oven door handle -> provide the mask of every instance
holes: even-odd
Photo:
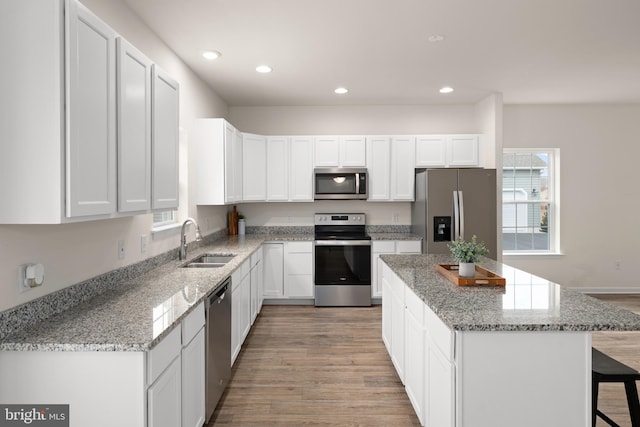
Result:
[[[371,240],[315,240],[314,242],[315,246],[371,246]]]

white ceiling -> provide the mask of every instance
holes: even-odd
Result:
[[[319,105],[473,103],[493,92],[502,92],[505,103],[640,103],[640,0],[124,0],[167,44],[231,106],[286,105]],[[201,52],[207,49],[219,50],[223,56],[212,62],[202,59]],[[274,70],[269,74],[257,74],[255,66],[268,63]],[[455,87],[453,94],[441,95],[437,90],[444,85]],[[338,86],[349,87],[349,94],[339,96],[332,92]],[[436,34],[445,36],[444,42],[432,43],[427,38]]]

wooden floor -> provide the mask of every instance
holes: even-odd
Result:
[[[366,308],[316,308],[312,306],[264,306],[234,366],[231,380],[208,426],[420,426],[381,339],[381,306]]]
[[[316,308],[312,306],[264,306],[234,366],[231,382],[224,394],[208,426],[420,426],[381,340],[381,306],[366,308]],[[593,346],[636,369],[640,369],[640,332],[598,332],[593,334]],[[622,384],[603,384],[600,389],[599,407],[623,427],[631,427]],[[598,295],[597,297],[640,314],[640,295]],[[597,427],[608,425],[599,419]]]

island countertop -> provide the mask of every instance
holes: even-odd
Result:
[[[596,299],[510,266],[484,257],[480,265],[506,279],[506,286],[459,286],[449,281],[434,269],[437,264],[456,264],[451,255],[425,255],[380,255],[382,259],[401,280],[451,329],[459,331],[631,331],[640,330],[640,316],[631,312]]]

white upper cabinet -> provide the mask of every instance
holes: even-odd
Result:
[[[152,136],[152,209],[177,209],[179,197],[179,84],[155,64],[152,68],[152,123],[153,127]]]
[[[413,136],[401,136],[395,137],[377,136],[367,138],[367,166],[369,181],[369,201],[412,201],[414,197],[414,159],[415,141]]]
[[[315,137],[315,167],[336,167],[340,166],[340,141],[338,136],[325,136],[323,137]]]
[[[67,216],[72,217],[110,214],[116,211],[116,77],[115,32],[83,6],[75,1],[69,1],[66,58],[67,80],[66,149],[67,165],[66,169],[67,207]]]
[[[347,136],[340,138],[340,166],[345,167],[366,167],[366,138],[363,136]]]
[[[396,200],[413,201],[415,196],[414,191],[415,171],[413,166],[415,163],[415,138],[411,136],[391,137],[391,148],[392,152],[391,159],[391,200]]]
[[[480,142],[480,135],[469,134],[471,135],[422,135],[416,137],[416,167],[475,167],[480,166],[479,156]]]
[[[117,41],[117,95],[118,129],[117,149],[118,159],[118,212],[144,211],[150,208],[151,202],[151,61],[127,41],[119,37]]]
[[[18,2],[0,2],[0,46],[4,61],[12,66],[6,67],[1,82],[0,125],[3,130],[3,142],[0,146],[0,197],[4,203],[0,218],[1,224],[53,224],[95,219],[105,219],[169,206],[154,204],[154,188],[170,188],[173,193],[171,207],[177,206],[177,125],[178,120],[177,85],[174,85],[172,120],[161,119],[162,124],[170,123],[176,130],[172,134],[162,127],[157,134],[171,139],[176,149],[170,154],[176,173],[171,175],[164,170],[159,173],[160,181],[155,182],[153,172],[154,131],[152,121],[152,88],[149,60],[122,38],[116,50],[117,33],[76,0],[25,0]],[[24,28],[29,28],[29,37],[24,37]]]
[[[315,167],[365,167],[366,163],[366,138],[363,136],[324,136],[320,137],[315,137]]]
[[[288,137],[284,137],[273,136],[267,138],[266,144],[267,148],[266,152],[267,172],[266,182],[267,186],[267,201],[287,201],[289,198],[289,173],[288,169],[289,163],[289,154],[288,156],[289,141]]]
[[[448,166],[456,167],[467,166],[479,166],[479,135],[453,135],[447,137],[448,159]]]
[[[290,138],[289,155],[290,172],[289,179],[289,200],[298,202],[301,201],[313,201],[313,137],[298,136]]]
[[[368,183],[368,201],[390,201],[390,181],[391,153],[391,142],[390,137],[381,136],[379,137],[367,137],[367,161]]]
[[[447,165],[447,143],[445,135],[422,135],[416,137],[416,166],[421,167],[443,167]]]
[[[265,178],[267,174],[267,138],[263,136],[243,132],[242,137],[243,162],[242,166],[243,174],[243,186],[242,201],[265,201],[267,198],[267,181]]]
[[[223,119],[199,119],[195,121],[194,142],[196,154],[196,204],[205,205],[220,205],[239,202],[242,197],[242,181],[237,182],[238,175],[237,158],[242,152],[241,146],[242,142],[241,135],[230,123]],[[244,169],[240,166],[240,173]]]
[[[232,148],[232,163],[233,167],[232,171],[233,177],[232,184],[233,182],[233,191],[229,199],[232,202],[241,202],[243,195],[243,152],[242,133],[236,129],[234,134]]]
[[[267,201],[313,201],[312,187],[313,165],[313,137],[290,137],[274,136],[267,138]]]

